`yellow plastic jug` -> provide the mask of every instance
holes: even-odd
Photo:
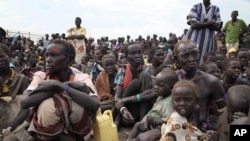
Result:
[[[97,112],[96,119],[96,121],[93,127],[94,136],[94,140],[97,141],[119,141],[118,136],[117,128],[113,121],[112,111],[111,110],[107,110],[103,112],[103,114],[102,115],[100,108]]]

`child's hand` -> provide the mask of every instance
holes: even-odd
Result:
[[[149,125],[153,125],[154,127],[154,118],[151,116],[147,116],[147,122]]]
[[[146,122],[140,122],[139,127],[140,131],[144,132],[148,130],[149,130],[148,125],[148,123]]]
[[[123,119],[123,121],[127,123],[134,123],[134,119],[132,115],[128,110],[129,109],[125,108],[122,110],[122,114],[121,112]]]

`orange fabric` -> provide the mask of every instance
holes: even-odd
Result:
[[[126,68],[125,73],[123,80],[123,90],[125,90],[128,86],[131,81],[132,81],[133,75],[131,71],[131,65],[130,64],[126,64]]]
[[[107,71],[101,71],[96,80],[95,87],[96,85],[97,92],[99,97],[101,101],[108,98],[110,100],[114,99],[113,98],[112,94],[111,96],[110,85],[109,78],[107,73],[105,72]]]

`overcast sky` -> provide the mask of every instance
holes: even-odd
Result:
[[[92,36],[96,38],[103,36],[109,36],[110,39],[128,35],[129,34],[133,39],[141,35],[146,38],[147,34],[151,36],[155,33],[160,36],[166,36],[167,38],[170,32],[176,33],[179,37],[183,32],[183,28],[190,28],[186,23],[186,17],[193,5],[203,1],[201,0],[0,0],[0,27],[11,30],[26,31],[39,33],[43,34],[48,33],[66,33],[68,28],[75,26],[74,19],[78,16],[82,18],[82,26],[86,27],[87,31],[87,37]],[[250,16],[249,12],[250,6],[250,0],[211,0],[211,3],[220,7],[222,20],[225,22],[231,19],[230,15],[232,10],[239,10],[239,18],[243,19],[248,25],[250,22]]]

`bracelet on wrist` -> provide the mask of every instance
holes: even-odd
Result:
[[[141,97],[140,94],[137,94],[136,97],[136,101],[139,102],[141,101]]]
[[[123,114],[123,110],[128,108],[124,107],[123,107],[120,109],[120,113]]]

